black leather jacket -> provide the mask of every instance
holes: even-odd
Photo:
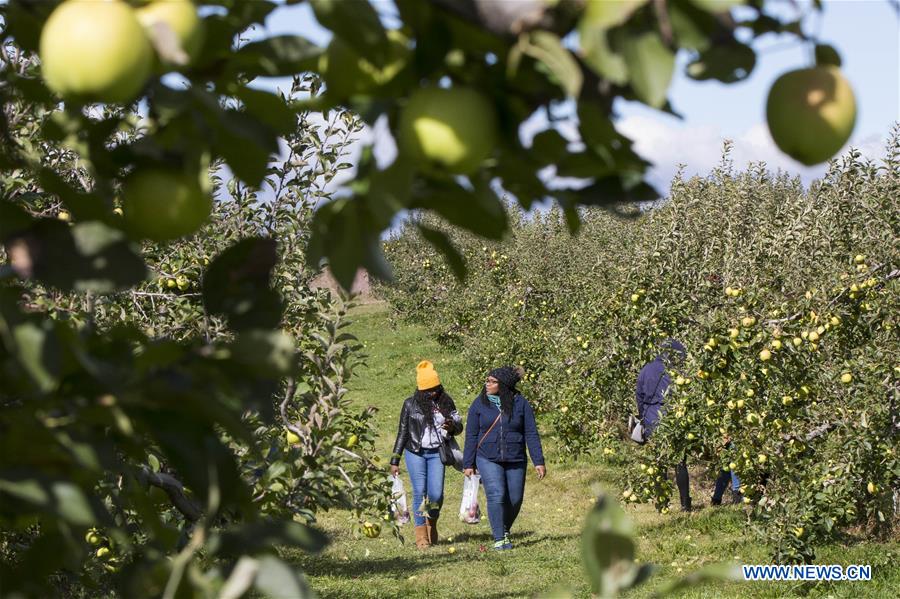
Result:
[[[425,417],[414,397],[409,397],[404,401],[401,411],[398,430],[390,462],[391,465],[398,465],[404,449],[408,449],[415,453],[421,451],[421,444],[426,425]],[[451,411],[451,418],[447,420],[453,425],[448,432],[454,436],[462,432],[463,428],[461,418],[452,399],[448,395]]]

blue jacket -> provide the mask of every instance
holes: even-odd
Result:
[[[475,468],[476,455],[485,459],[496,462],[518,462],[526,460],[526,447],[534,465],[544,465],[544,459],[540,439],[536,426],[533,409],[525,398],[516,393],[509,418],[503,415],[487,436],[482,440],[500,412],[494,405],[485,403],[479,395],[469,408],[467,416],[463,464],[463,468]]]
[[[636,388],[636,397],[638,416],[644,426],[645,436],[649,436],[655,429],[660,418],[665,395],[671,380],[662,357],[658,357],[643,367],[638,376]]]
[[[676,340],[670,338],[662,342],[661,346],[663,350],[654,360],[643,367],[638,376],[636,388],[636,399],[639,418],[644,426],[645,438],[649,436],[655,429],[663,412],[664,401],[671,379],[667,371],[668,366],[682,364],[686,357],[686,350],[683,344]]]

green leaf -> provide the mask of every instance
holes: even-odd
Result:
[[[39,48],[40,33],[47,18],[55,8],[55,4],[46,2],[24,2],[20,0],[5,3],[3,14],[5,28],[4,37],[9,36],[13,38],[18,46],[25,50],[37,53]]]
[[[536,60],[546,68],[551,79],[559,85],[569,97],[579,96],[583,81],[583,77],[580,66],[569,50],[564,47],[559,37],[552,33],[544,31],[534,31],[522,38],[520,42],[523,52]]]
[[[629,588],[639,579],[639,568],[634,564],[635,546],[632,539],[633,525],[616,502],[608,496],[601,495],[588,515],[582,535],[582,556],[594,591],[603,597],[616,596],[619,591]]]
[[[672,30],[679,46],[683,48],[699,51],[706,50],[712,43],[714,35],[722,28],[715,16],[698,8],[688,0],[675,0],[667,4]],[[730,38],[730,32],[725,32]]]
[[[537,134],[534,138],[530,149],[535,158],[542,166],[556,163],[558,161],[568,153],[568,140],[563,137],[556,129],[548,129]]]
[[[384,67],[389,59],[388,40],[377,12],[367,0],[310,0],[317,20],[355,50],[358,55],[365,56],[367,60],[378,67]]]
[[[816,64],[819,66],[835,66],[840,67],[842,64],[842,60],[838,51],[832,46],[828,44],[817,44],[815,47],[815,54]]]
[[[336,280],[345,290],[349,290],[359,268],[364,266],[370,274],[383,279],[390,279],[392,275],[390,266],[385,260],[381,246],[380,237],[385,215],[389,212],[389,207],[381,201],[383,196],[341,198],[320,207],[314,216],[311,226],[311,234],[307,252],[308,263],[315,268],[319,268],[321,259],[327,259],[328,265]]]
[[[252,329],[246,331],[242,331],[230,346],[232,359],[252,373],[264,378],[278,378],[287,374],[296,366],[296,343],[292,336],[281,330],[264,330]]]
[[[271,37],[260,41],[249,43],[242,47],[229,59],[228,65],[229,71],[242,73],[247,77],[254,78],[258,76],[273,77],[290,76],[315,69],[323,50],[308,40],[299,36],[285,35]]]
[[[54,324],[49,320],[42,321],[26,321],[12,326],[10,332],[12,340],[15,345],[13,351],[18,361],[40,391],[45,393],[57,388],[62,368],[62,349],[54,332]]]
[[[460,253],[453,245],[449,238],[445,233],[417,222],[417,227],[424,238],[433,246],[444,255],[451,269],[457,278],[460,282],[466,278],[467,270],[464,257]]]
[[[267,238],[248,238],[238,242],[218,255],[209,266],[203,278],[203,299],[207,312],[224,315],[233,329],[251,329],[256,328],[273,329],[280,323],[283,309],[281,298],[277,292],[270,288],[271,275],[278,258],[275,240]]]
[[[297,522],[280,520],[263,520],[244,524],[235,525],[213,538],[210,543],[210,550],[214,555],[229,556],[244,554],[253,554],[279,546],[298,547],[310,553],[319,553],[328,543],[328,537],[321,531]]]
[[[0,476],[0,497],[6,496],[31,505],[46,513],[55,515],[76,526],[93,526],[99,522],[99,506],[86,495],[83,490],[73,483],[67,480],[33,476],[26,479],[3,472]]]
[[[35,221],[29,214],[17,206],[6,201],[0,201],[0,243],[13,234],[20,232],[30,227]]]
[[[746,0],[690,0],[694,5],[703,10],[712,13],[720,13],[727,12],[733,7],[744,4]]]
[[[630,35],[623,42],[623,54],[628,70],[631,85],[639,99],[650,106],[657,108],[663,107],[666,101],[667,91],[672,78],[675,61],[675,56],[664,44],[659,34],[654,30],[637,35]]]
[[[612,175],[601,178],[579,192],[582,204],[587,205],[608,206],[613,204],[651,202],[660,198],[659,192],[651,185],[643,180],[640,173],[624,173],[620,175]]]
[[[735,581],[741,579],[739,566],[732,564],[723,563],[721,564],[712,564],[704,567],[681,578],[667,583],[663,585],[656,591],[655,596],[661,596],[670,595],[688,588],[694,588],[706,582],[723,581]]]
[[[239,87],[235,92],[235,96],[242,101],[247,111],[254,117],[267,125],[277,132],[284,135],[293,132],[297,127],[297,116],[279,95],[247,87]]]
[[[648,2],[648,0],[618,0],[614,1],[591,1],[587,2],[578,26],[580,30],[608,29],[625,23],[635,11]]]
[[[620,49],[622,40],[626,38],[621,29],[610,31],[601,28],[597,29],[589,29],[581,32],[582,49],[584,53],[584,62],[599,75],[613,83],[620,85],[626,84],[628,80],[628,68]]]
[[[275,556],[268,555],[258,558],[258,571],[255,582],[255,588],[260,592],[275,599],[287,597],[294,599],[303,599],[314,596],[300,570]]]
[[[41,186],[46,193],[57,195],[71,211],[76,220],[86,221],[91,220],[102,220],[109,215],[109,209],[106,203],[98,196],[92,193],[85,193],[74,188],[58,174],[49,168],[42,168],[39,173],[38,178]]]
[[[691,63],[687,67],[687,72],[690,77],[697,80],[705,80],[714,79],[727,83],[733,83],[747,78],[755,67],[756,59],[755,53],[751,47],[736,42],[730,44],[712,46],[703,52]]]
[[[234,173],[242,180],[252,186],[259,186],[266,173],[271,156],[278,151],[278,135],[262,121],[247,113],[233,110],[218,111],[214,124],[216,131],[215,149],[222,155]]]
[[[31,278],[60,289],[104,294],[135,285],[146,278],[146,269],[136,247],[128,239],[122,231],[96,221],[77,223],[73,227],[55,219],[40,219],[29,229],[6,240],[7,249],[11,254],[13,267],[22,277]]]
[[[453,182],[435,183],[412,203],[411,207],[432,210],[452,224],[489,239],[500,240],[507,230],[507,215],[500,200],[487,185],[478,186],[475,190],[467,190]]]

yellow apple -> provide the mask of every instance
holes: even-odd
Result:
[[[363,525],[363,532],[365,536],[371,538],[375,538],[379,536],[381,532],[381,527],[380,523],[367,521]]]

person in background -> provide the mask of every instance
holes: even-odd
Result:
[[[713,495],[711,499],[711,504],[716,506],[721,505],[725,490],[730,480],[732,492],[732,504],[743,504],[743,497],[740,491],[741,481],[734,471],[722,468],[716,480]],[[725,438],[724,450],[732,449],[733,445],[730,438]]]
[[[541,443],[532,407],[515,387],[522,375],[522,370],[506,366],[490,371],[482,390],[468,410],[463,463],[465,476],[471,476],[477,470],[481,477],[487,500],[488,518],[491,526],[495,550],[511,550],[510,532],[523,503],[526,471],[526,446],[540,481],[546,474]]]
[[[721,505],[724,493],[730,480],[732,491],[732,504],[743,504],[743,498],[740,489],[740,480],[736,473],[732,470],[726,470],[722,469],[715,483],[714,492],[711,501],[712,505]]]
[[[644,427],[645,438],[650,438],[664,412],[664,404],[668,388],[671,382],[670,371],[680,369],[683,365],[687,355],[684,345],[675,339],[667,339],[661,343],[661,351],[654,360],[644,366],[638,376],[636,388],[636,397],[638,416]],[[691,511],[691,499],[689,489],[689,477],[684,457],[675,467],[675,478],[680,497],[682,511]]]
[[[432,362],[422,360],[416,367],[416,380],[417,388],[413,395],[405,400],[402,406],[398,429],[390,464],[391,473],[396,476],[399,472],[400,457],[404,457],[413,492],[414,517],[416,544],[419,549],[426,549],[438,542],[437,523],[443,501],[445,467],[441,460],[439,447],[446,437],[462,433],[462,422],[453,400],[443,387]]]

